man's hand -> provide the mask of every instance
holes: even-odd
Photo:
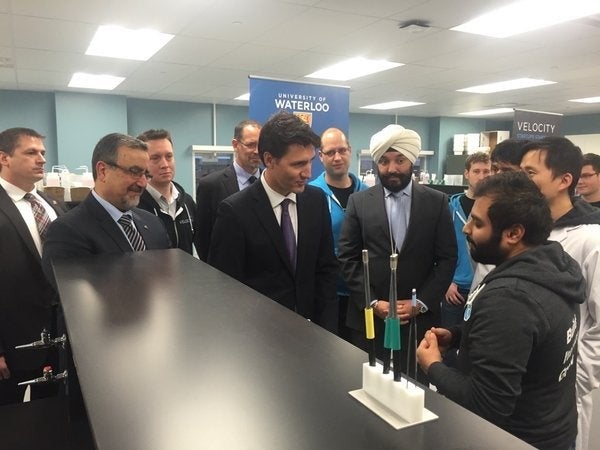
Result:
[[[6,363],[5,358],[4,356],[0,356],[0,380],[9,379],[10,377],[10,371]]]
[[[397,315],[402,325],[408,323],[409,319],[419,314],[418,308],[412,308],[412,300],[397,300],[396,305],[396,309]],[[387,300],[378,300],[378,301],[374,308],[374,312],[379,318],[385,319],[388,315],[390,305]]]
[[[447,303],[455,305],[461,305],[465,303],[464,297],[460,294],[458,290],[458,286],[453,282],[452,282],[449,287],[445,295],[445,299]]]
[[[442,354],[446,352],[450,345],[452,341],[452,333],[448,329],[432,327],[429,331],[434,334],[437,339],[438,348]]]
[[[427,374],[430,366],[435,362],[442,362],[442,357],[438,345],[436,334],[430,330],[428,330],[425,335],[424,339],[420,343],[416,353],[417,357],[417,361],[422,370]]]

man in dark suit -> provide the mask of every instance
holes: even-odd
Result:
[[[0,405],[22,402],[26,387],[16,386],[19,382],[41,376],[43,366],[54,363],[55,354],[47,350],[14,350],[14,346],[37,341],[43,328],[53,331],[53,313],[57,300],[56,293],[43,274],[41,262],[42,242],[48,222],[56,219],[64,211],[56,202],[35,189],[34,183],[43,179],[45,158],[44,137],[34,130],[25,128],[11,128],[0,133],[0,259],[1,263],[0,278]],[[55,395],[57,385],[32,386],[31,399]]]
[[[149,159],[145,143],[130,136],[114,133],[102,138],[94,148],[92,163],[95,186],[93,190],[83,202],[50,225],[44,245],[43,266],[48,278],[53,278],[51,262],[58,258],[68,258],[80,256],[170,248],[170,244],[167,232],[161,220],[152,214],[136,207],[150,177],[148,170]]]
[[[334,253],[330,216],[325,196],[321,190],[307,184],[311,174],[311,163],[321,139],[302,120],[290,113],[280,112],[270,118],[261,130],[258,149],[265,168],[259,182],[223,201],[219,207],[209,253],[209,263],[215,267],[290,309],[335,333],[337,328],[336,286],[338,266]]]
[[[196,215],[196,229],[194,241],[200,260],[207,261],[213,225],[216,219],[217,209],[221,201],[233,194],[244,189],[258,179],[260,175],[259,167],[260,159],[258,152],[258,142],[261,125],[253,120],[244,120],[235,126],[232,144],[234,151],[234,163],[222,170],[211,173],[199,179],[196,195],[197,210]]]
[[[390,274],[390,255],[395,252],[399,255],[397,267],[397,312],[402,324],[416,315],[420,342],[425,330],[440,324],[440,301],[452,279],[456,263],[457,247],[447,197],[442,193],[415,183],[412,179],[413,165],[421,149],[421,141],[418,134],[399,125],[390,125],[371,137],[370,152],[377,165],[381,183],[365,191],[353,194],[350,198],[338,243],[338,257],[342,265],[342,272],[350,293],[347,317],[347,324],[353,331],[353,342],[363,349],[367,348],[364,329],[364,316],[365,300],[362,261],[362,249],[368,249],[370,261],[370,291],[368,295],[374,309],[377,347],[380,358],[383,354],[384,320],[389,310]],[[406,353],[408,345],[408,327],[401,327],[402,361],[406,362]],[[417,297],[421,301],[415,311],[411,306],[411,291],[414,287],[417,291]]]

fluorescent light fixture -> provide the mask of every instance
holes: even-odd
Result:
[[[394,101],[390,102],[369,105],[360,107],[362,109],[385,110],[400,108],[413,106],[425,104],[420,102],[402,101]]]
[[[513,108],[492,108],[494,109],[489,109],[474,111],[459,113],[460,115],[473,116],[482,116],[500,114],[512,112],[514,111]]]
[[[380,72],[404,65],[405,64],[381,60],[373,60],[361,57],[355,57],[322,69],[305,76],[308,78],[315,78],[341,81],[345,81]]]
[[[600,13],[600,2],[596,0],[571,0],[567,1],[557,0],[525,0],[512,3],[506,6],[493,10],[474,19],[451,29],[452,30],[500,38],[511,36],[592,15]]]
[[[79,73],[74,73],[67,87],[83,88],[105,90],[112,90],[118,86],[121,82],[125,80],[125,77],[120,77],[108,75],[96,75],[77,72]]]
[[[551,84],[555,84],[556,82],[537,79],[521,78],[519,79],[509,80],[501,82],[475,86],[457,90],[461,92],[479,93],[482,94],[506,91],[539,86]]]
[[[243,100],[248,101],[250,98],[250,93],[245,93],[233,99],[236,100]]]
[[[587,103],[599,103],[600,101],[600,97],[589,97],[587,98],[583,98],[568,100],[572,102]]]
[[[103,25],[98,28],[86,52],[86,55],[91,55],[142,61],[146,61],[162,48],[162,47],[174,37],[174,35],[161,33],[153,30],[148,29],[132,30],[117,26],[111,25]]]

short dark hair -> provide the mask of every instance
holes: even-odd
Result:
[[[554,178],[569,173],[572,177],[572,182],[568,190],[571,197],[575,194],[575,189],[581,173],[583,156],[580,148],[572,143],[569,139],[563,137],[549,136],[537,141],[530,142],[523,149],[522,156],[531,151],[541,151],[545,153],[545,166],[552,171]]]
[[[149,129],[137,136],[137,140],[138,139],[144,142],[149,142],[147,141],[166,139],[173,145],[172,138],[170,132],[164,129]]]
[[[142,141],[131,136],[119,133],[112,133],[103,137],[95,146],[92,157],[92,169],[94,181],[97,177],[96,165],[100,160],[108,164],[116,164],[118,159],[118,149],[123,146],[132,149],[147,151],[147,145]]]
[[[586,165],[590,165],[592,166],[594,171],[600,173],[600,155],[592,153],[588,153],[583,155],[582,162],[582,167]]]
[[[261,124],[258,122],[254,120],[248,119],[249,120],[244,120],[240,122],[235,126],[234,131],[234,139],[240,141],[242,138],[244,128],[248,126],[252,126],[254,127],[261,128]]]
[[[45,137],[33,129],[20,127],[16,127],[14,128],[10,128],[0,132],[0,151],[12,156],[20,138],[23,136],[26,136],[35,138],[44,139]]]
[[[519,166],[523,155],[522,150],[525,145],[529,143],[529,141],[521,139],[507,139],[498,143],[490,153],[490,158],[493,163],[504,162],[515,166]]]
[[[498,234],[516,224],[522,225],[525,230],[523,242],[533,246],[543,244],[547,239],[553,227],[553,223],[549,206],[547,200],[535,184],[524,172],[506,172],[490,176],[478,183],[474,191],[475,198],[482,197],[490,197],[493,202],[488,210],[488,216],[491,222],[494,232]]]
[[[294,114],[284,111],[280,111],[271,116],[261,129],[258,147],[259,154],[264,165],[264,153],[269,152],[274,158],[281,158],[286,154],[290,145],[298,144],[304,146],[312,145],[316,148],[321,146],[320,137],[304,121]]]
[[[483,163],[487,164],[490,163],[490,157],[488,153],[484,152],[477,152],[468,156],[465,162],[465,169],[468,171],[474,163]]]

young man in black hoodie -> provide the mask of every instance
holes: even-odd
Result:
[[[480,263],[497,265],[468,297],[462,325],[451,329],[431,328],[416,351],[419,364],[442,394],[534,446],[543,449],[567,449],[574,442],[577,431],[577,418],[575,392],[577,337],[579,325],[579,306],[585,298],[583,278],[577,263],[555,242],[546,242],[552,227],[552,220],[547,202],[537,188],[522,172],[494,175],[479,183],[475,191],[475,200],[470,219],[464,228],[472,258]],[[456,369],[442,363],[441,351],[459,345]]]
[[[181,186],[173,181],[175,173],[175,159],[171,134],[165,129],[150,129],[137,136],[147,144],[150,161],[148,167],[149,172],[152,176],[140,199],[139,207],[154,214],[162,220],[167,230],[173,247],[181,249],[193,255],[194,217],[195,203],[191,196],[187,194]]]
[[[549,239],[559,242],[568,254],[578,262],[582,270],[585,281],[586,301],[581,307],[581,317],[579,337],[579,352],[577,362],[577,382],[578,434],[576,444],[576,450],[587,450],[592,413],[592,391],[600,386],[600,211],[581,199],[574,197],[575,189],[582,170],[583,159],[581,150],[568,139],[561,137],[548,137],[524,146],[521,167],[538,187],[549,203],[554,225]]]

